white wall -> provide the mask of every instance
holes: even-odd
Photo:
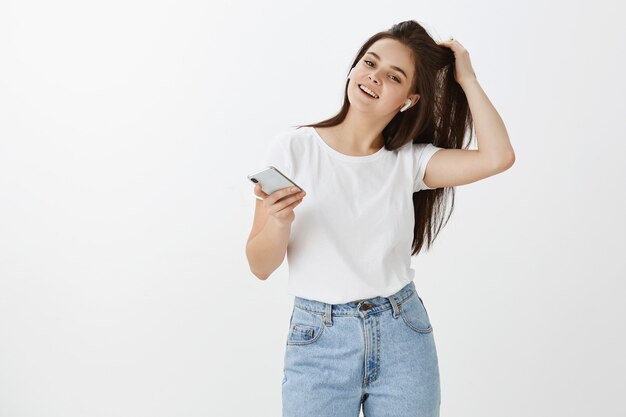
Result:
[[[442,383],[442,416],[626,416],[622,397],[626,371],[624,324],[625,262],[624,250],[625,214],[624,42],[625,37],[616,1],[459,2],[374,1],[259,2],[152,1],[79,2],[9,1],[0,6],[0,417],[147,416],[280,416],[283,355],[293,297],[286,292],[288,267],[286,263],[265,283],[250,274],[244,250],[256,201],[246,175],[261,167],[259,158],[274,135],[294,125],[315,122],[334,114],[340,105],[345,76],[356,51],[369,35],[411,18],[423,23],[437,41],[455,36],[468,50],[479,81],[505,122],[516,153],[516,165],[499,175],[457,188],[456,211],[431,250],[414,259],[417,285],[435,329]]]

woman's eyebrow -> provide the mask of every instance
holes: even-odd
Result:
[[[404,71],[400,68],[392,65],[391,68],[398,71],[403,74],[406,79],[408,79],[408,77]],[[370,54],[377,58],[379,60],[381,60],[379,55],[374,52],[369,52],[369,51],[365,54]]]

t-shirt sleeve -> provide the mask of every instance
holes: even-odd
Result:
[[[426,185],[423,181],[425,174],[426,167],[431,157],[438,151],[445,148],[438,147],[428,143],[422,143],[418,144],[413,144],[414,182],[413,192],[417,192],[426,189],[433,189]]]
[[[263,161],[263,168],[273,166],[288,177],[291,177],[291,164],[287,150],[285,140],[287,137],[282,134],[274,137],[269,143],[266,149]]]

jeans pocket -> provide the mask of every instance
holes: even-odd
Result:
[[[413,291],[410,296],[399,305],[401,315],[406,325],[414,331],[420,333],[429,333],[433,330],[425,307],[421,299],[416,292]]]
[[[314,343],[319,339],[323,332],[325,327],[321,314],[314,313],[294,306],[294,307],[290,321],[290,326],[287,338],[287,345],[302,345]]]

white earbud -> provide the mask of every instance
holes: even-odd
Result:
[[[411,99],[407,99],[407,100],[404,105],[400,110],[400,112],[404,112],[409,106],[411,106],[412,103]]]

